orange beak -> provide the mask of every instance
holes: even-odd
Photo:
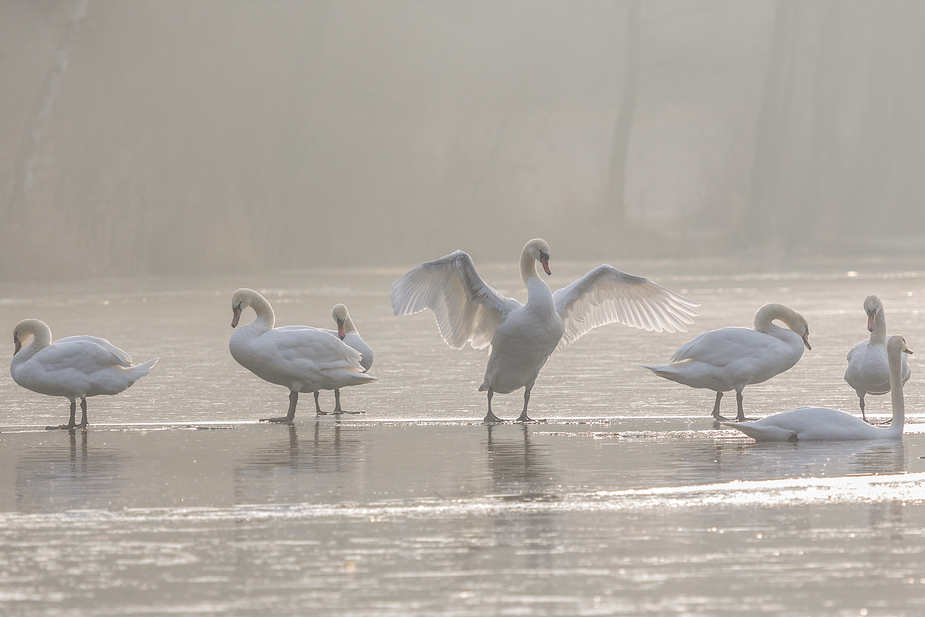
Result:
[[[231,327],[234,328],[237,326],[241,313],[241,309],[237,307],[233,307],[233,318],[231,323]]]

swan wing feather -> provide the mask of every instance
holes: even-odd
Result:
[[[699,304],[671,291],[648,279],[623,272],[603,263],[569,285],[555,292],[553,299],[556,310],[564,322],[565,332],[557,349],[563,348],[594,328],[612,323],[618,323],[646,330],[661,332],[687,331],[687,326],[697,314],[693,309]]]
[[[460,350],[468,341],[474,349],[482,349],[490,345],[495,330],[504,320],[510,311],[521,306],[516,300],[505,297],[484,282],[479,276],[469,255],[461,250],[451,254],[419,265],[395,281],[391,286],[391,305],[396,316],[411,315],[429,308],[433,312],[442,338],[452,348]]]

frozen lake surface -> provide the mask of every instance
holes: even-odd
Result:
[[[322,270],[261,276],[88,281],[54,285],[0,284],[0,322],[9,334],[20,319],[34,316],[47,322],[56,338],[77,334],[104,336],[140,361],[160,356],[153,373],[120,396],[90,398],[88,431],[46,431],[43,426],[66,421],[68,402],[25,391],[8,376],[0,381],[4,407],[0,433],[0,607],[14,615],[213,614],[236,615],[635,615],[639,614],[922,615],[925,609],[925,418],[918,353],[909,359],[914,374],[906,387],[908,425],[903,442],[758,445],[709,419],[714,394],[663,381],[640,366],[665,362],[679,345],[705,330],[730,325],[749,326],[756,309],[768,301],[785,303],[808,318],[813,347],[789,373],[745,390],[746,415],[758,417],[807,403],[857,411],[857,396],[843,380],[846,350],[867,337],[863,299],[876,292],[886,306],[888,329],[925,354],[925,275],[896,264],[820,264],[771,272],[740,272],[728,264],[656,262],[615,265],[655,280],[702,303],[690,333],[654,334],[613,325],[596,330],[548,361],[533,392],[530,414],[546,423],[484,426],[485,396],[479,391],[487,353],[446,348],[429,313],[399,319],[390,315],[388,285],[404,271]],[[263,382],[235,363],[228,352],[232,292],[241,285],[264,291],[276,310],[278,323],[331,327],[330,307],[343,301],[377,358],[371,371],[380,382],[342,391],[343,406],[363,415],[315,418],[311,396],[303,395],[294,426],[259,424],[256,419],[285,412],[287,391]],[[508,295],[525,298],[515,267],[479,267],[485,281]],[[596,264],[559,263],[549,284],[560,288]],[[520,414],[522,392],[494,398],[495,413],[510,419]],[[890,416],[889,399],[868,397],[868,413],[878,420]],[[725,398],[723,411],[734,415],[734,397]],[[322,408],[333,408],[333,395],[322,393]]]

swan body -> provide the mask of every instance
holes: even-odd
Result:
[[[876,295],[865,298],[864,307],[868,317],[868,330],[871,334],[869,340],[858,343],[847,354],[848,366],[843,379],[858,393],[862,419],[866,420],[865,394],[881,395],[890,392],[890,377],[886,346],[887,339],[885,318],[882,303]],[[906,356],[902,355],[902,380],[905,385],[911,375]]]
[[[752,422],[724,423],[759,441],[841,441],[879,439],[901,439],[904,425],[904,410],[902,368],[902,355],[911,353],[902,336],[892,336],[887,345],[889,363],[893,417],[891,425],[884,428],[873,426],[853,415],[834,409],[818,407],[801,407]]]
[[[332,310],[332,316],[337,326],[337,330],[323,330],[326,332],[337,337],[350,347],[359,352],[362,356],[360,362],[364,372],[368,371],[372,366],[374,355],[372,350],[369,346],[361,337],[350,316],[346,306],[342,304],[336,304]],[[346,413],[362,413],[360,412],[349,412],[342,410],[340,402],[340,388],[334,389],[335,397],[335,414]]]
[[[158,357],[138,365],[132,364],[130,356],[104,339],[85,335],[68,337],[52,342],[51,329],[43,322],[36,319],[22,320],[15,328],[13,337],[15,349],[11,365],[11,373],[15,382],[23,387],[42,394],[65,397],[70,400],[70,416],[68,424],[50,428],[83,428],[88,426],[86,397],[100,395],[115,395],[125,390],[150,372]],[[82,412],[81,424],[76,424],[76,403],[79,398]],[[30,336],[32,340],[29,345],[23,346]]]
[[[254,290],[243,288],[236,291],[232,298],[233,319],[232,328],[236,327],[243,310],[251,306],[257,314],[255,321],[236,330],[229,340],[229,350],[236,361],[259,377],[269,382],[287,387],[290,391],[290,405],[286,416],[263,420],[273,422],[293,422],[299,392],[314,392],[316,399],[316,411],[323,414],[317,406],[318,391],[368,383],[377,379],[365,373],[361,363],[361,354],[328,332],[307,326],[295,326],[275,327],[275,314],[266,299]]]
[[[811,349],[808,339],[809,329],[805,319],[794,311],[780,304],[768,304],[759,309],[754,319],[754,329],[729,327],[707,332],[680,347],[672,357],[669,365],[645,367],[659,376],[691,387],[709,389],[717,392],[712,415],[717,419],[725,419],[720,414],[720,401],[724,392],[735,390],[737,397],[737,421],[745,421],[742,399],[744,387],[750,384],[762,383],[794,366],[802,356],[804,348]],[[774,324],[774,320],[781,320],[789,328],[783,328]]]
[[[395,315],[410,315],[426,309],[433,311],[441,336],[451,348],[460,349],[468,342],[475,349],[492,348],[480,391],[487,391],[488,407],[485,422],[500,422],[490,408],[493,393],[509,393],[524,387],[524,407],[518,421],[529,421],[527,410],[531,391],[540,370],[553,352],[566,346],[594,328],[616,322],[653,331],[684,331],[696,313],[693,309],[697,304],[647,279],[631,275],[604,264],[593,269],[581,278],[553,294],[537,272],[536,263],[540,263],[547,275],[551,274],[549,246],[543,239],[533,239],[524,246],[520,261],[520,275],[529,295],[526,304],[503,296],[480,278],[469,255],[462,251],[419,265],[395,281],[391,287],[391,304]]]

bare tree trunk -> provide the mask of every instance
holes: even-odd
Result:
[[[85,14],[89,0],[77,0],[71,17],[56,51],[54,64],[50,68],[44,82],[34,113],[28,127],[18,159],[17,171],[9,207],[4,217],[6,225],[17,230],[29,223],[31,193],[34,185],[36,166],[38,160],[40,143],[63,77],[67,70],[72,50],[80,24]]]
[[[640,64],[640,34],[639,17],[641,0],[630,0],[627,4],[627,14],[624,80],[621,104],[615,123],[612,143],[608,198],[610,215],[617,225],[624,223],[626,212],[625,190],[626,184],[626,170],[630,137],[638,96]]]
[[[764,244],[777,241],[778,212],[781,206],[779,184],[782,180],[786,141],[787,107],[793,82],[793,60],[799,8],[796,0],[777,0],[775,18],[767,70],[764,83],[757,124],[755,149],[751,179],[750,198],[744,218],[744,239],[749,244]]]

